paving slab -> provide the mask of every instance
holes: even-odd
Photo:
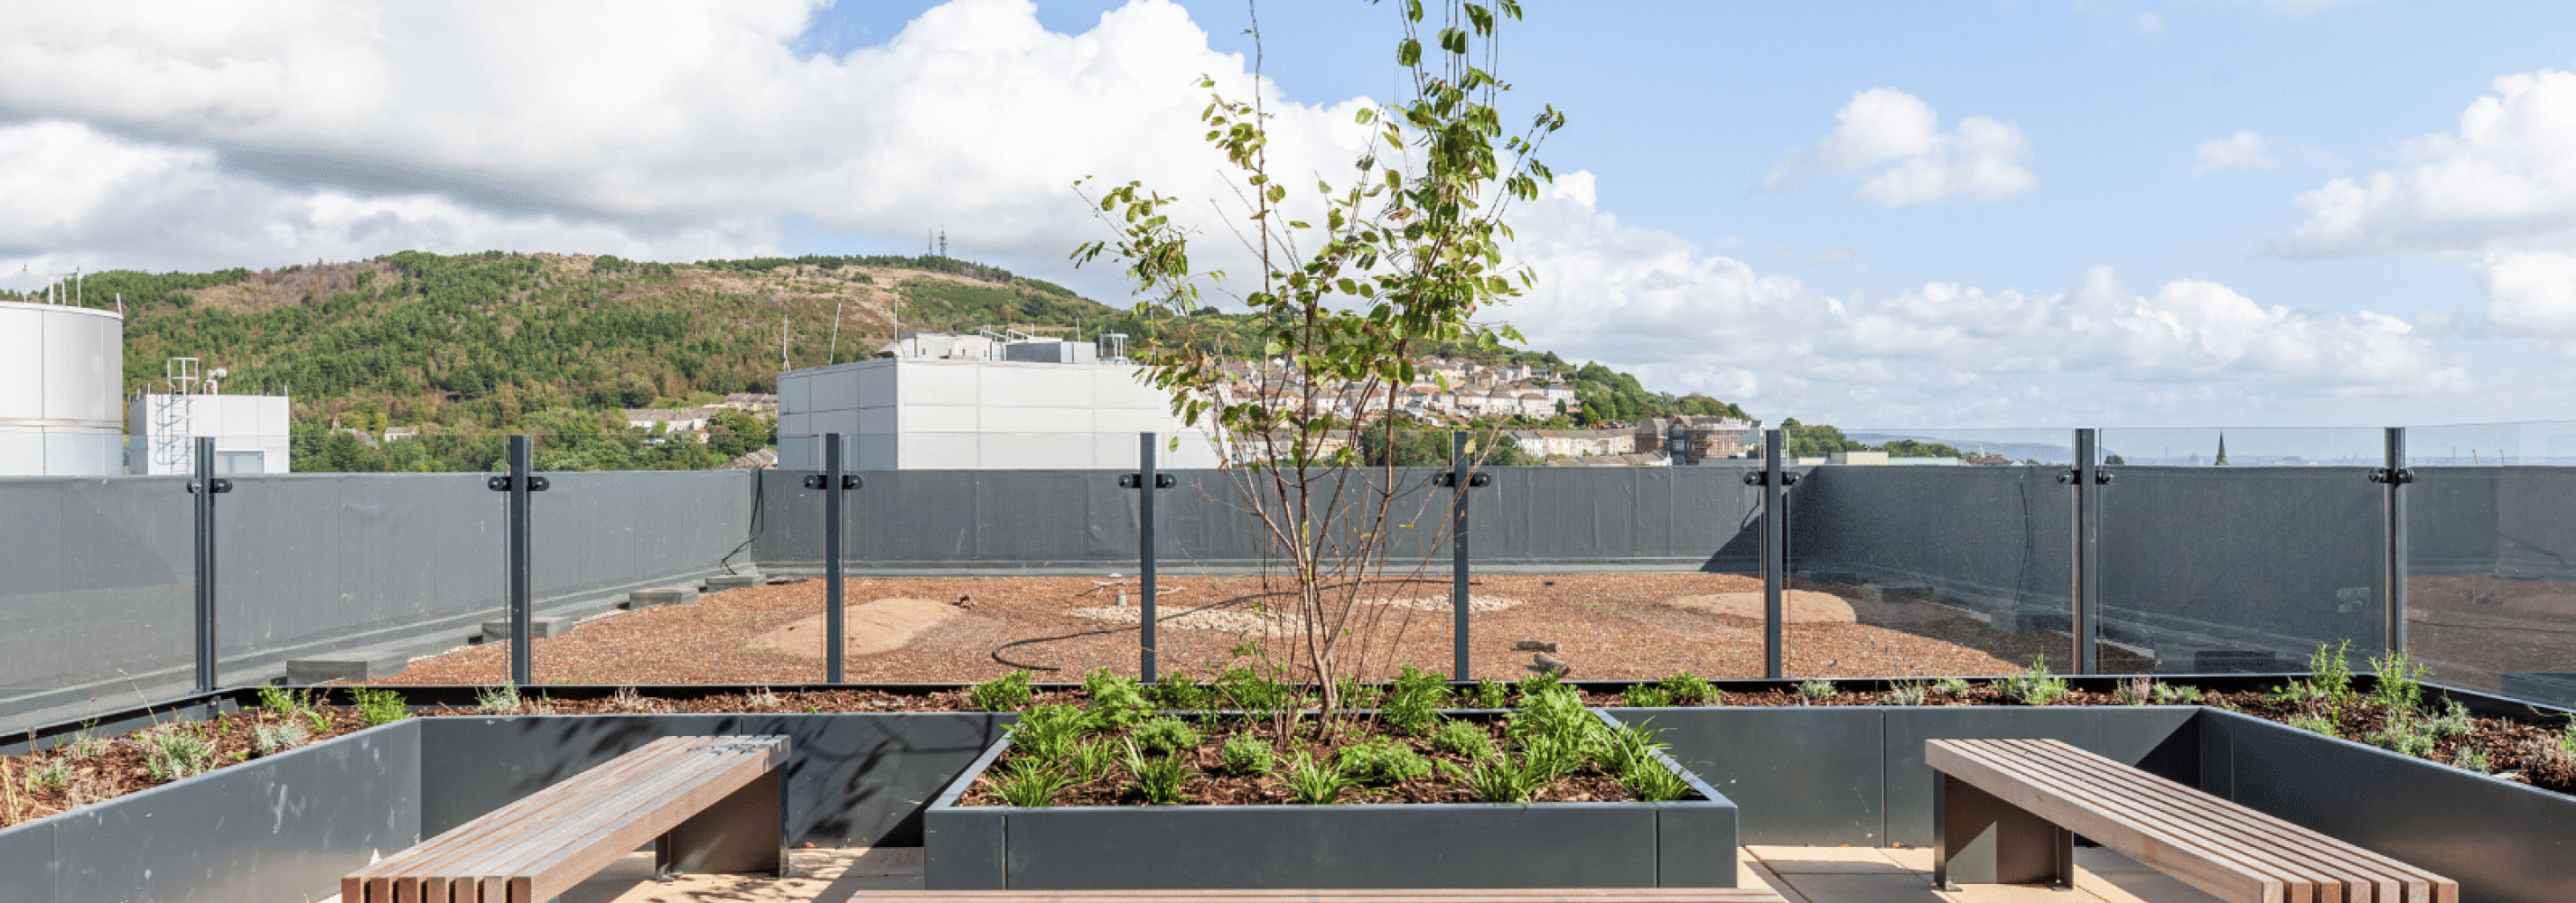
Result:
[[[1764,845],[1747,847],[1764,865],[1783,875],[1819,874],[1903,874],[1907,868],[1878,849],[1870,847],[1813,847]]]
[[[2175,878],[2154,871],[2096,874],[2079,870],[2077,886],[2109,903],[2219,903],[2218,899]]]
[[[1781,875],[1808,901],[1839,903],[1942,903],[1949,898],[1936,893],[1925,876],[1903,871],[1893,871],[1885,873],[1814,873]],[[2090,900],[2063,899],[2063,895],[2052,903],[2096,903]],[[1985,903],[1980,899],[1969,903]]]
[[[2100,847],[2078,847],[2075,852],[2075,862],[2078,869],[2098,874],[2132,873],[2161,874],[2151,867],[2139,863],[2111,849]]]
[[[2044,885],[1998,884],[1970,884],[1961,886],[1959,891],[1936,892],[1935,898],[1946,903],[2105,903],[2100,898],[2082,890],[2062,891]]]

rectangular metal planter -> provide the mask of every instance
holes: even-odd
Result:
[[[1982,738],[2021,737],[2056,739],[2188,783],[2196,780],[2199,758],[2193,707],[1819,706],[1605,709],[1620,720],[1658,727],[1682,766],[1724,792],[1740,806],[1741,836],[1747,844],[1888,846],[1891,842],[1926,847],[1931,841],[1931,770],[1923,764],[1922,741],[1930,737]]]
[[[0,831],[0,903],[107,903],[111,901],[318,900],[336,893],[337,877],[377,856],[418,842],[419,801],[418,723],[406,719]]]
[[[2239,803],[2459,881],[2463,903],[2562,903],[2576,899],[2576,798],[2229,711],[2206,709],[2201,713],[2204,749],[2229,758],[2229,779],[2210,791]]]
[[[920,843],[921,813],[931,796],[990,745],[1010,716],[981,713],[888,713],[876,714],[623,715],[412,718],[0,830],[0,903],[116,903],[120,901],[318,900],[335,895],[341,875],[661,736],[721,733],[783,733],[799,744],[787,770],[792,841],[836,845],[907,845]]]
[[[1664,803],[1458,804],[1100,807],[959,806],[957,801],[1009,746],[1005,737],[946,788],[925,815],[926,881],[931,889],[1222,888],[1735,887],[1736,805],[1668,758],[1664,762],[1705,799]]]
[[[433,836],[660,737],[750,734],[789,736],[794,754],[787,766],[789,842],[834,846],[907,846],[921,843],[921,814],[934,795],[1000,736],[1010,716],[962,711],[958,713],[798,713],[449,717],[423,719],[420,744],[422,800],[420,822],[422,837]]]

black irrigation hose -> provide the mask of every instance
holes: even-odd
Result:
[[[765,528],[765,509],[764,500],[766,476],[755,469],[753,476],[755,485],[754,497],[752,501],[751,528],[749,537],[719,561],[719,566],[723,568],[726,574],[733,574],[734,570],[730,560],[760,538]]]
[[[1018,640],[995,647],[988,654],[993,661],[1009,667],[1048,672],[1061,671],[1056,667],[1017,662],[1004,657],[1002,652],[1019,646],[1054,642],[1091,636],[1141,631],[1141,619],[1139,625],[1105,628],[1058,635]],[[1236,604],[1266,596],[1285,594],[1277,592],[1267,592],[1222,600],[1175,614],[1156,617],[1157,624],[1200,612]],[[1440,582],[1425,578],[1390,578],[1384,582]]]
[[[991,659],[1006,666],[1037,671],[1061,671],[1056,667],[1016,662],[1002,656],[1002,652],[1019,646],[1060,641],[1090,636],[1140,631],[1142,626],[1141,619],[1138,625],[1105,628],[1051,636],[1019,640],[996,647],[989,654]],[[1244,596],[1219,601],[1175,614],[1156,617],[1157,624],[1199,612],[1235,604],[1254,598],[1253,596]]]

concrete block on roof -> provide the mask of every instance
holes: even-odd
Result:
[[[701,593],[696,587],[657,587],[630,591],[622,607],[631,610],[635,610],[666,605],[683,605],[696,604]]]
[[[567,617],[536,617],[531,619],[530,634],[532,638],[548,638],[564,634],[573,626],[574,620]],[[511,623],[508,619],[482,621],[482,641],[486,643],[506,643],[511,637]]]
[[[352,654],[289,660],[286,664],[286,682],[291,685],[308,685],[332,681],[355,682],[390,676],[404,670],[409,662],[409,655],[381,653],[372,655]]]
[[[704,591],[710,593],[720,592],[733,589],[747,588],[762,585],[765,579],[757,573],[738,573],[732,574],[711,575],[705,580]]]

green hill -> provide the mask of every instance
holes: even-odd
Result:
[[[971,262],[932,257],[802,257],[659,264],[580,255],[487,253],[450,256],[407,251],[365,261],[198,274],[107,271],[86,277],[88,304],[109,307],[120,294],[127,309],[124,392],[157,391],[167,357],[190,356],[230,371],[230,391],[292,395],[299,469],[441,469],[488,466],[489,436],[518,432],[615,438],[625,454],[568,451],[556,462],[567,466],[711,466],[724,460],[699,450],[656,450],[627,428],[617,409],[707,403],[733,392],[771,392],[783,357],[796,368],[866,358],[896,330],[965,331],[987,326],[1058,335],[1115,330],[1138,336],[1193,334],[1218,341],[1245,328],[1247,317],[1210,313],[1184,321],[1143,322],[1054,284]],[[1648,393],[1629,376],[1595,365],[1576,368],[1543,351],[1459,355],[1534,363],[1571,373],[1584,403],[1603,420],[1735,410],[1721,401]],[[412,425],[443,442],[371,451],[353,437],[323,441],[332,422],[363,430]]]

